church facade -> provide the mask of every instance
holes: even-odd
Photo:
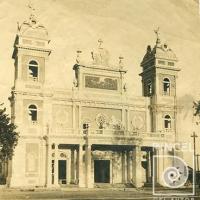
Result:
[[[48,61],[51,57],[51,49],[47,46],[50,42],[46,28],[37,21],[34,15],[31,15],[29,20],[19,25],[14,46],[13,56],[15,68],[15,80],[11,98],[12,121],[17,125],[20,136],[18,144],[7,174],[7,182],[10,187],[58,187],[71,185],[90,188],[97,187],[103,184],[118,185],[132,185],[136,187],[140,187],[148,183],[152,183],[153,169],[156,182],[162,184],[161,175],[165,166],[172,161],[158,157],[153,165],[153,156],[162,154],[161,149],[157,148],[152,144],[167,142],[171,143],[176,142],[177,132],[176,80],[179,69],[176,65],[177,61],[176,55],[166,44],[162,44],[158,34],[156,43],[152,49],[149,45],[141,63],[142,71],[140,75],[142,79],[143,96],[138,97],[129,95],[124,79],[127,72],[123,63],[123,57],[119,57],[119,65],[112,65],[109,61],[109,52],[103,47],[101,39],[96,50],[91,53],[90,62],[85,62],[82,58],[82,52],[77,50],[77,58],[73,68],[75,76],[74,86],[72,90],[61,90],[54,88],[48,88],[45,77],[45,73],[48,68]],[[169,155],[173,153],[166,150],[165,154]]]

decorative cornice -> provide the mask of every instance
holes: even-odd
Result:
[[[16,48],[29,50],[38,51],[50,53],[49,54],[49,56],[52,51],[51,49],[47,49],[35,47],[25,46],[19,45],[15,45]]]

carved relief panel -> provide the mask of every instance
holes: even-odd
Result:
[[[53,105],[53,127],[60,128],[72,128],[72,118],[73,120],[72,113],[72,106],[65,105],[61,105],[57,104],[55,105]]]
[[[84,76],[85,87],[88,88],[100,89],[109,90],[116,90],[117,92],[118,88],[118,79],[116,78],[109,77],[103,76],[87,75]]]
[[[130,120],[130,129],[133,131],[146,131],[146,117],[145,112],[139,111],[130,111],[129,122]]]
[[[25,159],[26,164],[25,167],[26,165],[25,171],[27,176],[34,176],[38,175],[39,159],[39,145],[36,143],[27,143],[26,146],[26,161]]]
[[[103,128],[112,129],[118,127],[116,126],[121,126],[122,112],[120,109],[116,109],[108,108],[109,109],[104,108],[86,107],[82,107],[82,114],[81,119],[82,117],[82,122],[85,121],[85,118],[90,121],[90,127],[94,129],[99,129]]]

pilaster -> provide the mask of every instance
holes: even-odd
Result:
[[[54,163],[54,186],[59,186],[58,179],[58,144],[55,144],[55,149],[54,153],[55,151],[54,158],[55,158]]]
[[[53,176],[52,171],[52,147],[50,143],[47,143],[47,147],[46,145],[47,151],[47,156],[46,169],[47,175],[46,173],[47,177],[45,178],[47,178],[46,185],[47,187],[51,187],[52,185],[52,174]]]

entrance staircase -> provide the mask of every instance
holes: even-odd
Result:
[[[95,186],[95,188],[133,188],[133,185],[130,183],[123,184],[123,183],[114,184],[106,183],[96,183]]]

